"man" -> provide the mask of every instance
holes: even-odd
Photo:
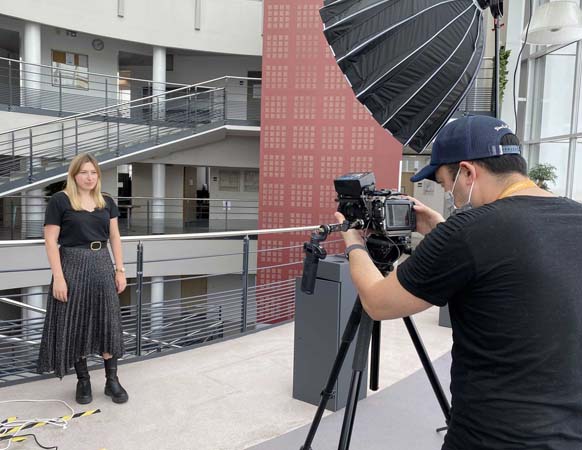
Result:
[[[497,449],[582,450],[582,205],[568,199],[557,197],[537,187],[527,176],[526,163],[519,153],[519,142],[505,123],[490,117],[474,116],[459,119],[445,126],[435,140],[430,164],[413,177],[412,182],[430,178],[443,186],[457,213],[445,221],[440,214],[417,202],[415,208],[419,232],[427,235],[414,254],[384,278],[367,255],[364,239],[354,230],[343,233],[352,277],[366,311],[375,320],[392,319],[412,315],[435,305],[449,305],[453,334],[451,381],[452,416],[442,449],[451,450]],[[345,220],[341,214],[336,213],[337,220]]]

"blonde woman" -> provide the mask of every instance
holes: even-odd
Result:
[[[100,354],[104,360],[106,379],[105,392],[116,404],[128,401],[128,394],[119,382],[117,375],[117,359],[123,355],[122,327],[118,295],[126,288],[126,281],[118,223],[118,209],[113,199],[101,193],[101,171],[95,158],[88,154],[80,154],[71,161],[65,189],[52,197],[47,205],[44,228],[45,246],[53,277],[49,291],[46,315],[39,357],[38,372],[54,372],[61,379],[73,365],[77,375],[76,401],[82,405],[92,402],[92,393],[86,357],[93,354]],[[115,263],[115,269],[106,246],[109,239]]]

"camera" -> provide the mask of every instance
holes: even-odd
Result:
[[[385,189],[377,190],[375,184],[375,175],[371,172],[362,172],[360,173],[348,173],[334,180],[335,189],[338,196],[338,211],[342,213],[350,223],[357,223],[356,228],[371,230],[374,234],[386,237],[408,237],[416,228],[416,218],[413,208],[414,203],[404,198],[402,194]]]

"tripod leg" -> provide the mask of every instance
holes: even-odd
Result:
[[[374,321],[374,325],[373,329],[371,345],[370,366],[370,389],[376,392],[379,388],[379,372],[380,350],[381,328],[381,321]]]
[[[404,320],[406,327],[416,349],[416,351],[422,363],[438,402],[446,419],[446,423],[448,424],[450,420],[450,405],[437,376],[431,361],[427,353],[423,343],[414,324],[411,317],[405,317]]]
[[[334,396],[334,388],[337,381],[338,377],[351,343],[355,336],[362,318],[363,309],[358,295],[342,336],[341,344],[326,384],[321,394],[322,397],[309,431],[301,450],[311,450],[311,446],[327,404],[328,400]]]
[[[346,450],[349,448],[355,417],[357,404],[362,381],[362,376],[367,364],[368,355],[374,322],[365,311],[362,311],[362,316],[354,356],[353,367],[352,365],[353,372],[348,397],[348,401],[345,410],[338,450]]]

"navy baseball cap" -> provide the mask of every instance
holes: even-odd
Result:
[[[430,164],[411,177],[411,181],[415,182],[427,179],[435,181],[435,173],[441,165],[510,154],[521,154],[521,147],[517,145],[501,145],[502,136],[514,133],[505,122],[490,116],[467,116],[455,120],[447,124],[438,134],[433,144]]]

